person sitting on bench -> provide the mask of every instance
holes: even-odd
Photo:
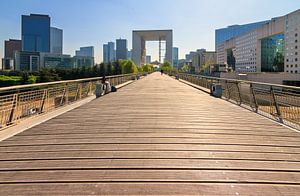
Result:
[[[106,79],[105,74],[102,78],[101,82],[103,86],[103,90],[105,93],[106,94],[111,92],[111,86],[108,80],[107,82]]]

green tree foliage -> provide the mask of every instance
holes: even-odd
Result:
[[[29,75],[27,71],[25,71],[23,72],[21,78],[22,76],[21,83],[23,84],[27,84],[28,83]]]
[[[122,74],[122,68],[119,61],[115,61],[114,63],[113,61],[113,68],[114,66],[113,75],[118,75]]]
[[[20,76],[14,76],[0,75],[0,87],[4,87],[8,86],[19,85],[22,83],[22,77]]]
[[[99,66],[99,76],[104,76],[105,74],[105,67],[104,63],[101,63]]]
[[[47,69],[49,68],[43,68],[45,69],[41,69],[39,72],[39,82],[48,82],[57,81],[61,80],[61,79],[56,72],[56,70],[51,68]]]
[[[189,66],[185,64],[185,66],[184,64],[182,68],[181,66],[181,71],[183,72],[187,72],[185,73],[189,72]]]
[[[142,68],[143,69],[142,72],[149,72],[147,73],[154,71],[154,66],[151,64],[145,64],[147,65],[143,65]]]
[[[133,61],[129,60],[120,60],[120,62],[122,69],[122,74],[124,74],[137,73],[138,71],[137,67],[134,63]]]
[[[111,62],[109,62],[106,66],[106,75],[112,75],[113,71],[113,68]]]
[[[102,63],[94,66],[95,67],[84,67],[84,66],[72,69],[60,68],[43,68],[36,72],[32,72],[30,73],[26,71],[0,71],[0,87],[15,85],[24,84],[32,84],[38,82],[49,82],[63,80],[69,80],[85,78],[106,76],[113,75],[136,73],[138,72],[137,66],[130,60],[122,60],[106,64]],[[146,70],[150,70],[148,64]]]
[[[171,64],[169,64],[171,63],[167,61],[163,63],[160,68],[161,68],[161,70],[165,71],[163,72],[168,72],[172,71],[173,68]]]
[[[143,73],[144,71],[143,72],[143,67],[141,66],[139,67],[137,67],[139,73]]]

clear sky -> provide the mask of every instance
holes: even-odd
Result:
[[[184,59],[184,55],[190,51],[199,48],[205,48],[209,50],[214,50],[214,29],[221,28],[234,24],[242,24],[265,20],[286,14],[300,8],[300,0],[210,0],[104,0],[1,0],[0,19],[0,58],[3,58],[4,40],[11,38],[21,39],[21,15],[33,13],[50,15],[52,26],[64,29],[64,53],[74,55],[74,51],[81,46],[87,46],[91,45],[95,47],[96,62],[102,61],[102,44],[120,38],[127,38],[129,48],[131,48],[132,34],[132,30],[161,29],[173,29],[173,36],[174,46],[179,47],[179,57]],[[157,55],[158,43],[150,43],[147,45],[149,54],[154,56],[153,61]]]

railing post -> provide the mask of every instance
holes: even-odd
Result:
[[[230,94],[229,86],[228,85],[228,81],[226,79],[225,81],[228,94],[228,96],[227,100],[230,100],[231,95]]]
[[[64,97],[66,102],[66,97],[67,91],[66,93],[67,89],[67,82],[64,87],[64,89],[63,94],[61,98],[60,105],[63,105]]]
[[[239,97],[239,101],[240,99],[239,105],[243,104],[242,103],[242,101],[241,90],[239,86],[239,82],[236,82],[237,89]]]
[[[46,100],[48,96],[48,89],[45,89],[43,94],[41,108],[40,109],[40,113],[43,113],[44,111],[44,107]]]
[[[276,110],[277,116],[278,114],[279,122],[281,122],[282,124],[283,120],[281,114],[281,112],[278,104],[276,100],[276,98],[273,87],[271,85],[270,90],[271,94],[273,99]]]
[[[83,99],[82,98],[82,83],[79,83],[79,100]]]
[[[89,83],[87,95],[88,96],[91,94],[92,90],[92,82],[90,81]]]
[[[7,124],[12,124],[14,120],[14,116],[17,109],[18,101],[18,97],[19,97],[18,93],[14,94],[13,97],[12,108],[11,110],[9,120]]]
[[[250,90],[252,95],[253,101],[255,107],[255,111],[257,114],[258,110],[258,106],[257,101],[255,95],[255,91],[254,91],[252,83],[250,83]]]
[[[66,83],[66,88],[65,86],[66,90],[66,96],[65,94],[66,100],[66,104],[68,104],[69,100],[69,92],[68,83]]]

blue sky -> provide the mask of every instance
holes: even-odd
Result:
[[[132,34],[132,30],[147,29],[173,29],[173,34],[174,46],[179,47],[179,55],[182,59],[185,54],[192,50],[199,48],[205,48],[209,50],[214,50],[214,29],[221,28],[234,24],[241,24],[254,22],[268,19],[286,14],[300,8],[300,0],[228,0],[224,1],[220,0],[212,0],[208,1],[200,0],[1,0],[0,23],[0,59],[3,56],[4,40],[11,38],[21,39],[21,15],[33,13],[46,14],[50,15],[52,26],[64,29],[64,53],[74,55],[74,51],[81,46],[87,46],[91,45],[95,47],[96,62],[102,61],[102,44],[116,39],[121,37],[128,39],[129,48],[131,48]],[[148,53],[155,57],[159,56],[157,53],[158,43],[147,43]]]

